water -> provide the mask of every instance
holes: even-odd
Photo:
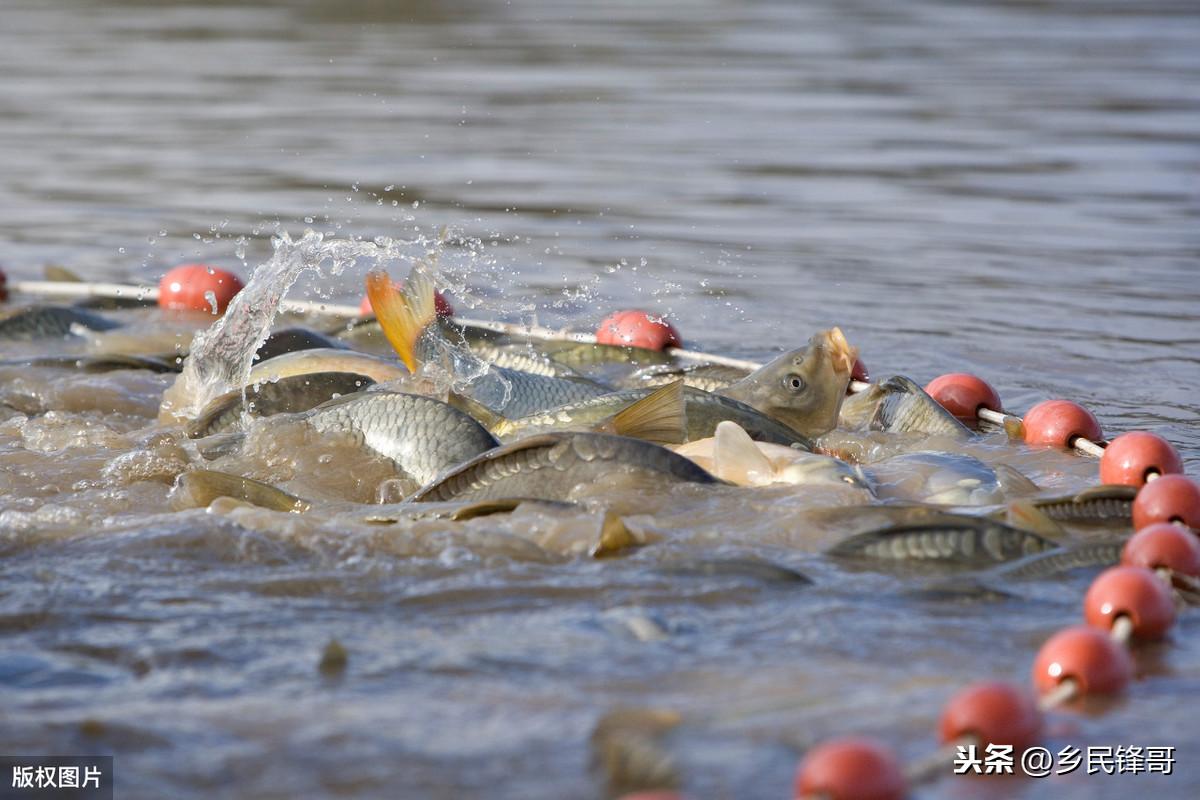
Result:
[[[967,370],[986,376],[1015,411],[1051,395],[1083,400],[1111,431],[1149,427],[1176,442],[1192,475],[1200,468],[1198,404],[1200,13],[1193,3],[684,2],[623,4],[288,2],[222,4],[5,0],[0,46],[0,257],[11,279],[36,277],[52,261],[96,279],[153,281],[175,262],[202,259],[248,273],[271,256],[271,234],[434,241],[451,226],[443,267],[462,305],[484,315],[590,328],[612,307],[636,305],[671,315],[690,346],[762,360],[833,323],[841,326],[876,376]],[[620,704],[676,707],[692,720],[668,740],[692,793],[704,797],[786,798],[797,752],[832,735],[872,732],[912,759],[931,751],[938,708],[954,689],[983,676],[1023,681],[1039,642],[1077,617],[1086,577],[1024,585],[1008,600],[950,602],[913,596],[915,578],[843,571],[814,552],[833,530],[804,516],[821,499],[786,489],[674,499],[630,517],[656,543],[627,558],[597,563],[573,555],[591,524],[529,517],[377,528],[343,515],[287,520],[250,510],[168,511],[167,486],[188,456],[152,422],[169,379],[137,371],[94,376],[4,368],[0,430],[0,694],[0,752],[116,752],[121,796],[597,796],[585,742],[598,715]],[[1189,703],[1200,682],[1195,613],[1185,614],[1169,643],[1142,651],[1143,680],[1103,713],[1055,715],[1048,744],[1177,744],[1180,762],[1173,778],[1073,776],[1018,784],[944,780],[921,792],[926,797],[1116,797],[1139,791],[1191,798],[1199,784]],[[286,452],[286,436],[245,465],[298,491],[363,500],[380,464]],[[673,558],[764,556],[805,571],[817,584],[806,588],[745,575],[685,577],[662,568]],[[1094,475],[1088,463],[1026,453],[1010,459],[1045,485],[1082,486]],[[358,302],[361,273],[306,273],[289,295]],[[316,664],[332,637],[350,652],[344,674],[323,676]]]

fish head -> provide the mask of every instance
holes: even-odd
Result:
[[[816,333],[806,346],[784,354],[719,393],[740,401],[810,437],[818,436],[835,428],[858,350],[849,344],[837,327]]]

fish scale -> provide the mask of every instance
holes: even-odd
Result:
[[[496,446],[498,441],[473,418],[436,399],[397,392],[375,391],[360,393],[326,403],[305,415],[306,422],[318,431],[349,433],[369,448],[391,459],[406,473],[419,483],[431,481],[439,474]]]
[[[458,467],[452,472],[414,495],[413,501],[486,500],[518,497],[560,500],[578,485],[597,481],[612,473],[623,473],[652,486],[674,483],[723,484],[689,460],[665,448],[640,440],[600,433],[550,433],[527,438],[484,454]]]
[[[830,548],[829,554],[836,557],[865,558],[892,561],[934,561],[946,564],[982,564],[1008,561],[1047,551],[1057,547],[1055,543],[1037,534],[983,519],[969,518],[961,522],[950,521],[897,526],[855,535]]]

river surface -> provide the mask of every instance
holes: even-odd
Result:
[[[639,306],[670,315],[689,346],[762,361],[836,323],[876,376],[978,372],[1017,413],[1046,397],[1071,397],[1091,407],[1109,432],[1151,428],[1175,442],[1193,476],[1200,465],[1200,7],[1190,2],[532,2],[117,2],[2,0],[0,19],[0,261],[11,279],[38,279],[47,263],[67,266],[89,279],[153,283],[172,264],[200,259],[248,274],[271,256],[271,235],[314,228],[330,238],[448,239],[442,257],[461,309],[478,315],[591,329],[612,307]],[[922,576],[847,569],[819,553],[843,531],[810,515],[828,496],[792,489],[666,493],[624,510],[652,544],[624,557],[596,562],[577,553],[595,520],[556,521],[527,510],[508,518],[373,527],[344,512],[298,517],[227,505],[172,512],[167,491],[189,456],[153,419],[170,376],[4,367],[0,385],[0,753],[115,753],[119,797],[601,797],[603,784],[589,768],[588,738],[599,716],[618,706],[673,708],[685,721],[665,741],[692,796],[786,798],[798,755],[827,737],[868,732],[913,760],[932,751],[939,707],[958,688],[983,677],[1025,682],[1039,643],[1078,617],[1089,574],[1013,585],[1007,598],[922,595]],[[1186,611],[1167,643],[1139,649],[1140,679],[1114,704],[1051,716],[1047,746],[1176,745],[1175,775],[936,781],[917,793],[932,798],[1197,797],[1200,776],[1195,697],[1200,690],[1200,624]],[[368,500],[381,465],[343,453],[294,453],[284,438],[241,466],[315,498]],[[1094,462],[1009,447],[993,436],[977,451],[1020,468],[1051,492],[1095,483]],[[290,296],[358,302],[362,272],[305,274]],[[812,586],[734,564],[761,558],[808,574]],[[318,667],[331,639],[349,653],[344,669]],[[142,330],[182,323],[139,311]],[[0,342],[0,357],[27,353]]]

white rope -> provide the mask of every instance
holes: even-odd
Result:
[[[1116,617],[1113,621],[1110,631],[1111,638],[1120,644],[1128,646],[1134,631],[1134,621],[1128,616],[1123,614]]]
[[[1056,687],[1040,697],[1038,701],[1038,710],[1044,712],[1051,710],[1075,698],[1079,691],[1079,684],[1072,678],[1065,678]]]

